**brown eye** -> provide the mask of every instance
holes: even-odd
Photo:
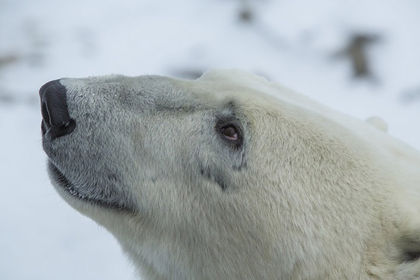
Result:
[[[240,138],[239,137],[238,133],[236,129],[233,125],[230,125],[220,128],[220,131],[223,136],[228,140],[232,141],[236,141]]]
[[[216,130],[219,135],[225,142],[226,143],[233,148],[237,148],[241,147],[243,142],[243,138],[241,126],[241,125],[239,121],[240,120],[228,118],[230,119],[219,119],[217,123],[216,124]]]

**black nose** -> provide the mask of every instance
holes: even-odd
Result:
[[[70,117],[66,100],[66,89],[60,82],[60,80],[54,80],[47,83],[41,87],[39,91],[41,102],[41,111],[43,119],[41,127],[44,136],[51,139],[57,138],[71,133],[74,129],[76,125],[74,120],[70,118]]]

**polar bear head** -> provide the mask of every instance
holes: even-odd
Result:
[[[146,279],[411,279],[420,275],[420,224],[417,219],[419,202],[415,186],[420,186],[420,158],[417,153],[373,127],[328,109],[298,94],[251,74],[231,70],[209,72],[193,82],[158,76],[127,77],[123,76],[94,77],[82,79],[61,79],[47,83],[40,89],[42,114],[43,146],[48,158],[48,168],[51,180],[58,192],[71,206],[104,226],[115,236]]]

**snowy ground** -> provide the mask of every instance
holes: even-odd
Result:
[[[0,187],[0,279],[134,279],[133,269],[110,234],[66,205],[54,191],[47,178],[45,168],[45,157],[41,149],[40,120],[37,90],[42,84],[51,79],[115,73],[130,75],[155,74],[190,76],[210,68],[239,68],[259,73],[310,96],[339,110],[360,118],[379,115],[389,123],[390,133],[420,149],[420,53],[418,49],[420,42],[420,1],[406,0],[302,1],[249,0],[254,14],[253,21],[245,23],[238,19],[239,1],[219,0],[90,1],[82,0],[65,1],[51,0],[0,0],[0,172],[2,180]],[[334,58],[352,32],[374,33],[381,37],[368,51],[374,78],[357,81],[351,78],[351,68],[347,60]]]

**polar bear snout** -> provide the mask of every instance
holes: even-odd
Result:
[[[43,85],[39,90],[42,118],[43,118],[41,126],[43,136],[52,140],[59,137],[70,134],[74,129],[76,125],[75,121],[70,117],[67,105],[66,96],[67,90],[60,82],[60,80],[53,80]]]

